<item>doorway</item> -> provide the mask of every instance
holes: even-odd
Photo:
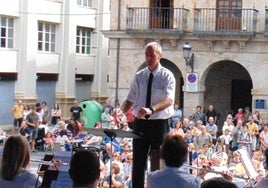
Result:
[[[237,63],[232,61],[221,61],[213,64],[207,69],[207,75],[205,79],[205,87],[206,89],[204,95],[204,110],[206,111],[209,105],[212,104],[216,110],[218,114],[218,126],[220,130],[223,124],[226,119],[228,112],[233,110],[235,114],[238,108],[242,107],[242,108],[247,106],[251,107],[252,102],[252,98],[251,91],[253,84],[250,76],[248,72],[244,67]]]
[[[217,5],[216,14],[216,21],[217,19],[216,25],[216,29],[217,31],[222,30],[236,30],[240,31],[242,26],[241,27],[242,21],[242,0],[217,0],[217,2],[216,7]]]
[[[174,0],[151,0],[150,3],[150,29],[169,29],[173,28],[174,7]]]
[[[251,110],[252,99],[251,91],[252,87],[252,84],[251,80],[238,80],[234,79],[236,80],[232,80],[232,94],[231,109],[233,109],[236,113],[239,108],[250,107]]]

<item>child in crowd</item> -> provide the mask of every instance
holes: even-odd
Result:
[[[224,148],[225,151],[228,156],[227,164],[229,164],[231,159],[231,152],[229,148],[229,144],[232,139],[231,135],[228,133],[230,132],[229,129],[225,129],[224,132],[225,133],[218,138],[220,139],[222,144],[223,144]]]
[[[194,137],[191,130],[187,130],[185,136],[185,138],[184,138],[186,142],[186,143],[191,144],[189,143],[194,143]]]
[[[46,149],[50,149],[53,150],[54,146],[55,139],[51,132],[47,132],[45,138],[44,137],[45,143],[45,147]]]

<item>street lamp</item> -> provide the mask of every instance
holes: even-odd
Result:
[[[193,73],[194,65],[194,53],[191,54],[191,50],[192,48],[189,43],[190,42],[185,42],[185,43],[182,48],[183,48],[183,56],[185,60],[186,66],[189,65],[191,68]]]

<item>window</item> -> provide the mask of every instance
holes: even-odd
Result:
[[[14,20],[13,18],[5,17],[1,17],[0,15],[0,41],[1,39],[0,47],[3,48],[13,48],[14,34]]]
[[[92,0],[77,0],[77,5],[88,7],[92,7]]]
[[[217,0],[216,4],[217,8],[217,14],[216,12],[217,18],[217,30],[237,30],[237,31],[241,30],[242,18],[242,0]]]
[[[77,27],[76,45],[76,53],[85,54],[90,54],[91,41],[91,37],[92,29],[90,28],[81,27]]]
[[[55,52],[55,35],[56,25],[54,24],[42,22],[39,22],[38,25],[38,50],[40,51]]]

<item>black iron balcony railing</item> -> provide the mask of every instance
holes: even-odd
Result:
[[[153,33],[157,34],[157,33],[161,34],[165,33],[170,34],[182,34],[186,31],[187,25],[187,18],[188,10],[183,8],[146,8],[128,7],[127,10],[127,23],[126,27],[127,33],[135,34],[144,33]]]
[[[258,11],[254,9],[226,9],[204,8],[196,8],[194,15],[194,35],[208,35],[231,36],[255,36],[256,32],[257,16]]]
[[[268,36],[268,9],[264,10],[266,11],[265,14],[265,30],[264,35],[267,36]]]

